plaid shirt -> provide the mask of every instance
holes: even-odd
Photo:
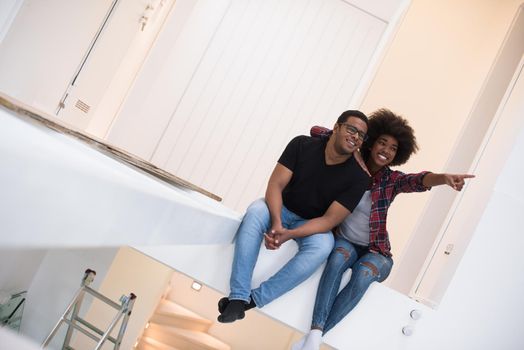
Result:
[[[385,167],[372,177],[371,194],[372,203],[371,208],[369,225],[370,229],[369,246],[369,250],[375,251],[387,256],[391,256],[391,247],[386,226],[387,220],[387,212],[396,195],[400,193],[421,192],[432,189],[429,187],[425,187],[422,182],[424,177],[428,172],[426,171],[414,174],[406,174],[400,171],[393,171],[389,167]],[[319,126],[313,126],[310,131],[311,136],[324,138],[330,136],[332,132],[330,129]]]
[[[431,189],[430,187],[425,187],[422,182],[424,177],[428,172],[426,171],[414,174],[406,174],[400,171],[394,171],[387,167],[383,167],[373,178],[373,182],[371,186],[371,198],[372,202],[370,216],[370,238],[369,249],[380,253],[387,256],[391,256],[391,246],[389,240],[389,236],[386,228],[387,212],[396,195],[400,193],[421,192]]]

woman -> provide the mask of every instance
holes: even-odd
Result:
[[[393,263],[386,224],[387,210],[398,193],[420,192],[428,190],[432,187],[445,184],[460,192],[464,184],[464,179],[474,177],[470,175],[440,174],[425,172],[414,174],[407,174],[392,170],[388,166],[403,165],[418,148],[413,130],[403,118],[386,109],[379,109],[371,115],[369,121],[368,138],[362,147],[362,155],[372,178],[370,186],[355,209],[337,229],[335,246],[328,260],[318,287],[310,332],[292,346],[292,350],[306,350],[319,349],[323,336],[348,314],[359,302],[371,283],[384,281],[390,273]],[[337,295],[343,274],[348,268],[352,269],[350,281]],[[313,127],[312,136],[322,136],[330,131],[327,129]]]

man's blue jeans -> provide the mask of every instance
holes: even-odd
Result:
[[[275,274],[269,279],[261,284],[258,288],[251,290],[251,284],[253,272],[264,236],[270,230],[271,222],[269,210],[264,199],[259,199],[252,203],[248,208],[236,235],[235,251],[230,282],[230,300],[242,300],[250,303],[250,295],[254,300],[258,308],[262,307],[292,289],[312,275],[315,271],[327,258],[333,248],[334,240],[332,232],[314,234],[306,237],[295,239],[299,249],[295,256],[290,260]],[[281,216],[283,228],[292,229],[302,225],[308,221],[283,207]]]
[[[318,287],[311,328],[323,330],[324,335],[347,315],[359,302],[370,285],[375,281],[382,282],[387,278],[393,265],[393,259],[378,253],[371,252],[365,247],[355,245],[343,238],[337,237],[335,241],[335,247],[329,257]],[[343,274],[348,268],[353,268],[349,283],[337,295]]]

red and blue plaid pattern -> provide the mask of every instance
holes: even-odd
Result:
[[[328,137],[332,134],[332,130],[325,127],[319,126],[312,126],[310,130],[310,135],[313,137],[317,137],[324,138]]]
[[[371,189],[371,196],[372,202],[370,216],[370,240],[369,249],[384,254],[382,255],[391,256],[391,247],[386,226],[387,212],[396,195],[400,193],[421,192],[431,189],[424,186],[422,182],[424,177],[428,172],[426,171],[414,174],[406,174],[400,171],[392,171],[389,167],[385,167],[373,177],[373,181]]]

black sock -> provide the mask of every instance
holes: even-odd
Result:
[[[228,304],[229,304],[229,300],[228,297],[224,297],[220,299],[218,303],[218,310],[221,315],[225,310]],[[244,310],[246,311],[251,309],[257,307],[257,306],[253,298],[250,295],[250,300],[251,300],[249,304],[244,304]]]
[[[245,318],[245,306],[247,305],[244,301],[240,300],[231,300],[226,307],[222,314],[218,316],[217,320],[222,323],[229,323]]]
[[[218,303],[218,310],[220,314],[223,313],[225,309],[229,303],[229,301],[228,297],[224,297],[220,299]]]
[[[253,298],[252,297],[250,298],[251,300],[249,304],[245,304],[245,311],[249,310],[253,308],[257,307],[257,306]]]

